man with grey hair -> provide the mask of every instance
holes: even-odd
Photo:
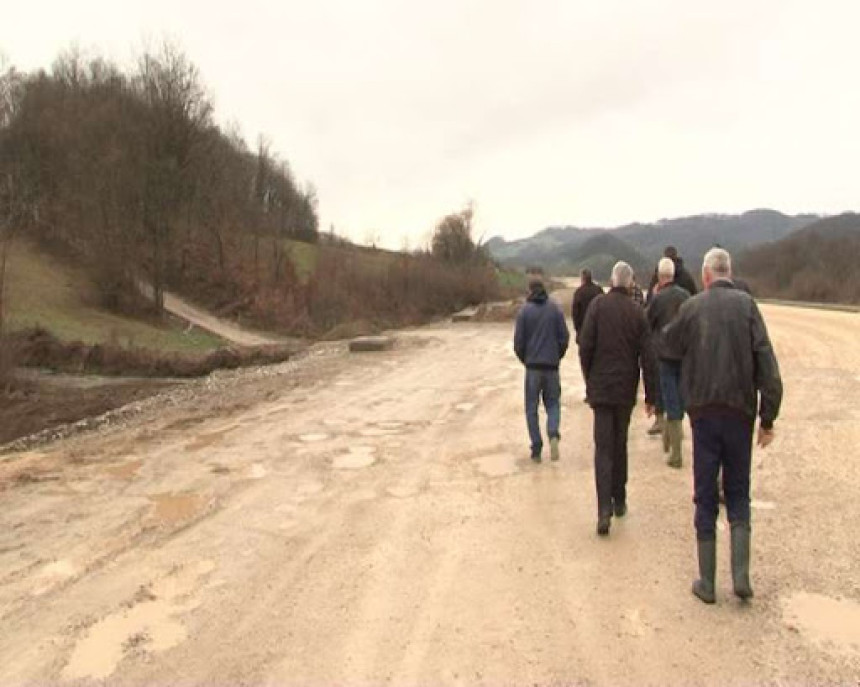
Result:
[[[595,298],[588,309],[579,342],[579,356],[586,385],[588,401],[594,412],[595,472],[598,512],[597,533],[602,536],[608,535],[612,516],[621,517],[627,513],[626,489],[628,468],[627,440],[629,424],[636,397],[641,372],[645,380],[646,406],[649,416],[653,411],[652,391],[654,384],[654,365],[651,351],[649,327],[642,309],[635,304],[631,296],[634,272],[626,262],[617,262],[612,271],[612,287],[608,293]]]
[[[667,463],[670,467],[678,468],[682,467],[682,423],[684,415],[684,408],[680,393],[680,362],[667,358],[663,338],[663,330],[676,316],[681,306],[691,296],[688,292],[674,282],[676,266],[670,258],[663,258],[659,261],[657,270],[658,280],[653,296],[649,302],[646,313],[652,334],[653,346],[658,362],[658,404],[657,415],[660,419],[665,412],[666,420],[661,423],[664,452],[670,453]]]
[[[693,584],[692,592],[705,603],[715,603],[716,523],[718,512],[717,477],[721,467],[728,519],[731,526],[731,565],[734,593],[743,600],[753,596],[749,575],[750,543],[750,478],[752,445],[756,413],[760,419],[757,444],[765,449],[774,438],[773,424],[778,415],[782,398],[782,385],[779,369],[763,318],[754,300],[746,293],[733,286],[730,254],[721,248],[713,248],[704,257],[702,275],[705,290],[683,303],[674,322],[665,330],[665,350],[667,356],[681,361],[682,392],[693,427],[694,491],[699,577]]]

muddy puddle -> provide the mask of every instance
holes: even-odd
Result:
[[[298,436],[299,440],[305,443],[316,443],[320,442],[325,441],[329,439],[329,435],[324,433],[311,433],[309,434],[305,434]]]
[[[123,480],[130,480],[134,478],[143,464],[143,460],[137,460],[118,465],[109,467],[106,470],[107,474],[115,478]]]
[[[161,652],[177,646],[187,639],[188,631],[177,615],[195,609],[200,604],[190,596],[202,587],[203,578],[216,568],[211,561],[202,561],[198,564],[182,569],[151,586],[142,586],[129,604],[95,624],[77,644],[62,674],[65,680],[95,679],[102,680],[112,675],[125,656],[131,654]]]
[[[509,454],[500,453],[485,456],[478,458],[473,461],[477,469],[482,473],[491,477],[496,477],[510,475],[518,472],[517,460]]]
[[[836,599],[822,595],[800,592],[783,601],[783,618],[788,626],[797,630],[808,639],[822,648],[840,653],[860,655],[860,603],[846,599]]]
[[[359,469],[372,465],[376,460],[374,447],[370,446],[355,446],[350,448],[347,453],[336,456],[333,460],[333,467],[337,469]]]
[[[185,446],[186,450],[195,451],[210,447],[222,439],[229,433],[234,431],[237,427],[236,425],[224,429],[199,435],[190,443]]]
[[[155,505],[154,518],[164,524],[171,524],[180,522],[190,519],[202,511],[205,505],[205,500],[201,495],[192,493],[168,493],[148,496]]]

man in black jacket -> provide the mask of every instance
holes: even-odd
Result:
[[[559,364],[569,346],[569,333],[562,310],[548,296],[540,278],[532,277],[529,283],[530,293],[516,320],[514,340],[514,351],[526,368],[525,385],[525,412],[531,444],[531,458],[535,463],[540,463],[543,444],[538,417],[539,402],[542,397],[547,414],[547,433],[550,441],[551,459],[556,462],[559,458],[560,393]]]
[[[682,424],[684,409],[680,393],[680,362],[666,358],[663,342],[663,330],[676,316],[682,304],[690,298],[690,294],[674,282],[675,265],[670,258],[662,258],[658,264],[658,285],[654,295],[649,302],[646,313],[652,335],[653,348],[658,361],[659,405],[657,410],[658,418],[665,412],[666,418],[662,428],[664,452],[670,453],[667,463],[670,467],[678,468],[682,467]]]
[[[591,270],[586,268],[581,271],[581,283],[574,294],[572,308],[572,317],[577,343],[584,323],[588,308],[591,302],[598,296],[604,293],[603,288],[593,281]]]
[[[764,321],[754,300],[732,284],[731,257],[724,249],[714,248],[705,255],[702,272],[705,291],[682,304],[676,319],[665,331],[667,355],[682,361],[682,392],[693,427],[694,492],[699,578],[693,585],[693,593],[706,603],[715,603],[714,581],[716,564],[717,476],[721,466],[728,519],[731,526],[731,563],[734,593],[744,600],[754,595],[749,580],[750,533],[750,478],[752,443],[756,413],[760,418],[758,445],[765,449],[774,438],[773,424],[781,406],[782,384],[778,366]]]
[[[633,281],[633,271],[627,263],[617,262],[612,271],[612,287],[608,294],[597,297],[590,305],[580,338],[579,353],[583,374],[586,380],[587,397],[594,413],[595,469],[598,510],[597,533],[603,537],[609,533],[612,514],[621,518],[627,511],[626,491],[628,458],[627,453],[627,438],[630,419],[636,397],[641,370],[645,381],[646,401],[649,416],[653,410],[652,394],[654,375],[649,329],[643,310],[633,302],[630,291]]]

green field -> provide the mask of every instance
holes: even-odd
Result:
[[[48,256],[21,241],[13,249],[7,269],[5,299],[8,331],[14,331],[41,325],[62,341],[81,341],[89,344],[104,343],[169,352],[199,352],[217,349],[225,343],[219,338],[196,328],[186,332],[184,323],[166,318],[163,322],[143,320],[116,314],[99,307],[96,289],[84,272]]]

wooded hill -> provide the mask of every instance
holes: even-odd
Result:
[[[860,303],[860,271],[857,266],[860,255],[860,214],[847,213],[819,221],[780,241],[757,247],[739,256],[738,269],[759,296],[805,301],[855,304]]]
[[[349,320],[362,319],[389,324],[418,320],[493,296],[497,287],[495,272],[468,238],[468,252],[404,255],[364,250],[318,234],[317,198],[312,185],[298,182],[288,164],[261,136],[252,150],[237,133],[216,125],[211,101],[196,67],[176,46],[167,43],[140,56],[134,68],[126,71],[105,58],[86,58],[74,50],[61,55],[50,70],[24,74],[9,66],[0,71],[0,267],[4,266],[10,243],[15,236],[86,269],[94,279],[102,306],[125,313],[151,308],[140,296],[141,282],[154,287],[156,312],[161,310],[164,290],[171,289],[226,316],[241,316],[259,326],[294,334],[317,335]],[[302,245],[313,245],[314,270],[300,275]],[[458,217],[470,231],[470,217],[461,212]]]

